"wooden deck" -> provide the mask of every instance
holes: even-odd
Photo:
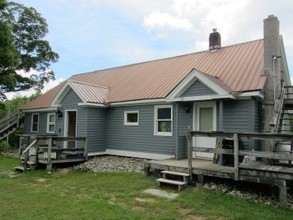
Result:
[[[74,163],[86,161],[88,159],[87,144],[87,138],[83,137],[71,137],[49,136],[41,136],[21,135],[20,144],[21,160],[21,164],[24,171],[25,171],[32,166],[35,168],[40,164],[45,164],[48,171],[52,171],[52,165],[57,164]],[[64,142],[70,142],[68,141],[75,142],[76,147],[72,148],[64,147]],[[34,140],[31,143],[30,139]]]
[[[272,165],[265,164],[264,162],[258,161],[252,161],[245,163],[240,163],[239,168],[239,180],[246,181],[261,183],[266,183],[273,184],[279,180],[293,180],[293,167],[288,167]],[[214,164],[212,160],[194,159],[192,161],[192,175],[199,175],[230,179],[234,179],[234,174],[235,170],[234,167],[220,165],[220,164]],[[153,160],[145,161],[145,170],[147,174],[155,170],[166,170],[187,173],[189,173],[188,159],[181,160],[170,159],[166,160]]]
[[[292,164],[293,158],[292,146],[290,152],[263,151],[239,149],[239,141],[243,140],[247,141],[252,140],[260,140],[271,145],[277,143],[293,144],[293,135],[289,134],[269,133],[242,133],[208,132],[190,131],[188,138],[188,159],[182,160],[155,160],[145,161],[145,169],[146,175],[157,170],[167,170],[186,173],[190,174],[191,180],[196,180],[202,184],[205,176],[230,179],[237,181],[245,181],[259,183],[269,184],[277,186],[279,189],[280,202],[282,206],[286,206],[287,202],[287,183],[292,182],[293,178],[293,168]],[[208,137],[217,138],[220,144],[214,148],[210,148],[199,146],[193,146],[192,137]],[[216,156],[213,161],[193,158],[193,152],[205,152],[212,153]],[[227,155],[234,161],[229,166],[225,166],[220,160],[216,159],[220,155]],[[230,149],[223,148],[223,139],[234,141]],[[288,164],[281,164],[280,161],[286,161]]]
[[[192,162],[192,174],[199,175],[213,176],[216,177],[232,179],[234,178],[234,167],[222,166],[218,164],[214,164],[213,161],[209,160],[197,159],[193,159]],[[188,159],[181,160],[169,159],[167,160],[155,160],[145,161],[145,167],[146,173],[150,172],[153,170],[167,170],[186,173],[189,173]]]

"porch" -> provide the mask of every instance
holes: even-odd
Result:
[[[51,172],[53,164],[75,163],[80,162],[86,161],[88,158],[87,141],[87,137],[71,137],[49,136],[43,136],[21,135],[20,140],[20,144],[19,154],[21,162],[20,166],[15,169],[25,171],[30,170],[37,168],[40,164],[46,165],[47,170]]]
[[[149,174],[153,171],[160,171],[165,170],[190,174],[190,181],[196,180],[198,184],[202,184],[205,176],[229,179],[237,181],[244,181],[274,185],[279,188],[279,199],[282,206],[286,206],[287,202],[287,184],[293,181],[293,171],[292,160],[293,162],[292,146],[293,136],[289,134],[263,133],[235,133],[213,132],[198,132],[193,131],[189,132],[188,149],[188,159],[178,160],[173,159],[163,160],[155,160],[145,161],[145,173]],[[249,150],[244,150],[239,148],[239,140],[244,141],[249,141],[251,142],[256,140],[264,142],[261,144],[277,145],[281,143],[288,146],[286,151],[277,150],[273,152],[267,151],[258,151],[253,149]],[[192,141],[193,137],[202,137],[217,138],[217,144],[214,148],[202,146],[192,146]],[[211,153],[215,156],[211,159],[206,159],[194,158],[197,152]],[[230,149],[224,148],[222,143],[224,139],[228,139],[233,142]],[[228,155],[233,162],[225,165],[222,158]]]

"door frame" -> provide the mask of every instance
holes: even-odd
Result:
[[[217,102],[215,101],[206,101],[204,102],[194,102],[193,105],[193,130],[195,131],[199,131],[199,113],[200,108],[212,108],[213,112],[213,131],[216,131],[217,129]],[[195,155],[192,157],[199,157],[205,159],[210,159],[214,156],[210,155],[207,155],[210,153],[203,153],[199,152],[196,154],[197,153],[192,154]],[[193,137],[192,144],[194,146],[196,146],[196,137]],[[199,137],[199,138],[203,139],[205,137]],[[215,141],[215,146],[216,144],[216,138]],[[210,138],[208,139],[212,139],[214,138]],[[203,147],[205,146],[201,146],[199,147]]]
[[[64,120],[64,137],[68,137],[69,125],[69,112],[75,112],[76,116],[75,117],[75,138],[77,135],[77,123],[78,113],[77,109],[68,109],[64,111],[65,115]],[[64,141],[64,148],[67,148],[68,146],[68,141]]]

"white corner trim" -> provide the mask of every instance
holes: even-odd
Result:
[[[156,159],[160,160],[163,159],[167,159],[174,158],[174,155],[169,155],[159,154],[149,153],[139,152],[129,151],[115,150],[107,149],[106,152],[106,154],[120,156],[124,156],[140,158],[149,159]]]

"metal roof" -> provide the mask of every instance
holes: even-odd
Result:
[[[100,88],[108,88],[108,93],[106,103],[111,103],[140,100],[166,98],[187,75],[194,69],[207,75],[215,82],[220,84],[228,89],[233,93],[238,93],[250,91],[258,91],[263,89],[266,79],[264,71],[263,39],[253,41],[224,47],[215,51],[206,51],[194,53],[163,59],[156,60],[113,68],[75,75],[68,79],[76,82],[80,82],[97,86]],[[49,106],[51,102],[50,98],[58,93],[56,89],[48,92],[52,95],[47,94],[40,97],[43,101],[32,101],[36,104],[29,104],[30,108],[38,108],[46,105]],[[90,91],[95,86],[85,86],[79,87],[81,84],[75,83],[78,89],[88,100],[97,101],[93,96],[94,91]],[[104,89],[102,95],[105,99]],[[46,102],[42,99],[48,97]]]
[[[84,102],[89,103],[96,103],[103,104],[107,101],[106,100],[108,93],[108,88],[91,84],[86,83],[82,82],[74,81],[70,80],[69,83],[70,85],[74,90],[81,98]]]

